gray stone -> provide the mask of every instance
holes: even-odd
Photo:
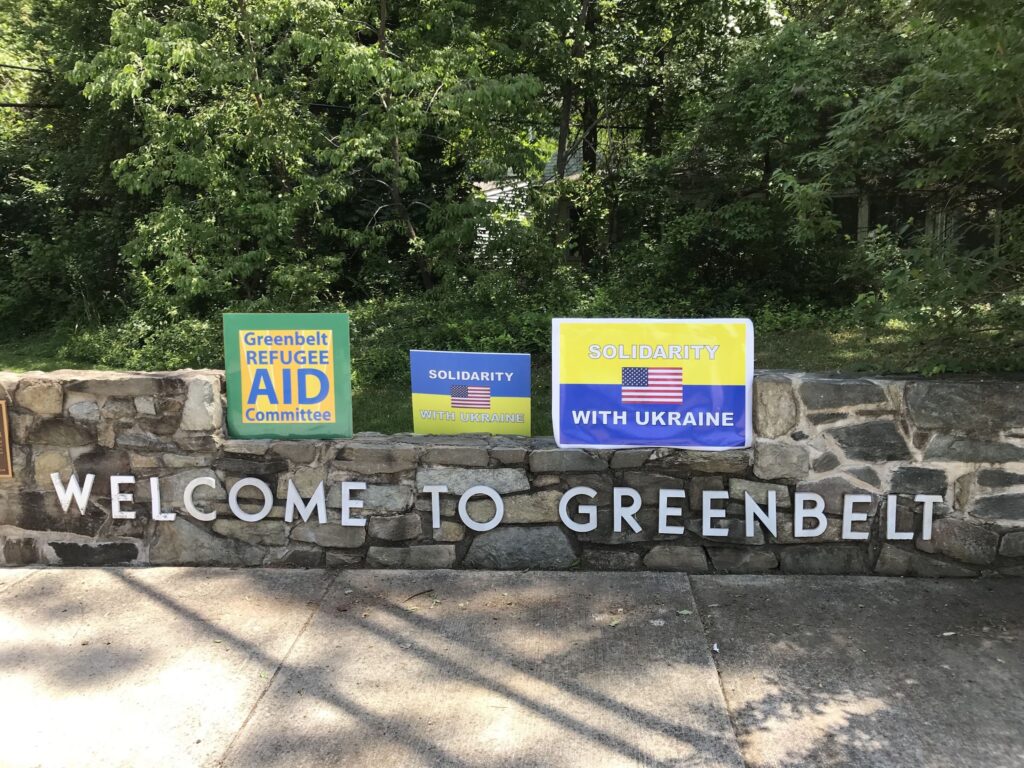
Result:
[[[422,534],[422,524],[419,514],[415,512],[392,517],[373,517],[369,519],[368,531],[371,538],[389,541],[399,541],[419,538]]]
[[[1024,474],[1017,473],[999,469],[989,469],[981,469],[977,474],[977,482],[980,487],[1001,489],[1020,485],[1024,485]]]
[[[582,568],[589,570],[609,570],[618,571],[635,570],[641,565],[641,557],[638,553],[626,551],[604,550],[585,550],[582,557]]]
[[[940,469],[911,466],[898,467],[893,473],[889,485],[890,492],[901,494],[932,494],[945,495],[948,484],[946,473]]]
[[[367,552],[366,563],[368,567],[375,568],[406,568],[409,555],[409,547],[386,547],[370,546]]]
[[[174,452],[178,450],[178,446],[175,442],[147,432],[132,430],[117,435],[115,443],[117,447],[135,450],[143,450],[165,452]]]
[[[429,485],[440,485],[447,486],[449,494],[460,495],[473,486],[480,485],[491,487],[500,494],[515,493],[530,490],[530,483],[524,470],[515,468],[474,469],[454,468],[419,468],[415,478],[418,491]]]
[[[857,467],[847,470],[848,474],[868,485],[878,488],[880,483],[880,479],[876,471],[870,467]]]
[[[778,516],[776,529],[777,535],[773,537],[766,532],[767,542],[784,545],[801,544],[807,544],[825,542],[842,542],[842,521],[840,517],[826,517],[826,530],[816,537],[795,537],[794,517],[790,514]],[[813,527],[815,522],[813,518],[807,521],[807,527]],[[854,530],[862,530],[862,527],[855,526]]]
[[[223,412],[220,396],[220,380],[212,377],[197,377],[190,380],[188,384],[188,392],[181,418],[180,429],[187,431],[195,431],[212,432],[220,429],[223,419]]]
[[[877,574],[889,576],[916,576],[932,578],[951,577],[956,578],[977,576],[977,571],[966,566],[947,562],[932,556],[900,548],[888,543],[883,543],[874,570]]]
[[[223,454],[231,456],[239,456],[244,457],[250,460],[263,458],[267,453],[271,445],[271,441],[267,439],[228,439],[221,442],[220,449]]]
[[[503,524],[524,524],[555,523],[559,521],[558,507],[562,495],[561,491],[547,490],[528,494],[508,496],[503,498],[504,506]],[[494,512],[494,504],[488,499],[474,499],[467,504],[467,511],[471,517],[478,521],[491,519]]]
[[[135,418],[136,414],[133,398],[108,398],[104,404],[102,410],[102,415],[105,420],[126,422],[131,421]]]
[[[843,499],[846,494],[863,494],[869,492],[842,477],[833,476],[819,480],[802,483],[796,487],[796,493],[815,493],[821,496],[825,503],[824,514],[838,516],[842,514],[843,508]]]
[[[148,396],[139,396],[134,398],[134,405],[137,413],[141,415],[146,415],[153,416],[157,415],[155,398]]]
[[[351,492],[350,499],[363,501],[363,507],[353,511],[354,515],[367,517],[383,514],[388,514],[407,511],[413,506],[414,498],[414,491],[412,487],[407,485],[395,485],[370,483],[365,490]],[[327,496],[327,505],[333,508],[340,508],[341,502],[341,491],[340,482],[330,484]]]
[[[833,428],[827,432],[842,448],[847,458],[855,460],[877,462],[909,460],[911,455],[906,441],[893,422],[884,422],[873,422]]]
[[[0,537],[0,563],[13,566],[29,565],[39,562],[39,554],[36,541],[30,538],[11,539]]]
[[[488,467],[490,457],[487,447],[467,446],[454,446],[439,446],[428,448],[424,451],[420,459],[421,463],[425,465],[432,465],[478,467]]]
[[[865,574],[869,572],[866,547],[846,544],[814,544],[791,546],[779,550],[782,572],[787,573],[814,574],[818,575],[839,574]]]
[[[792,504],[788,486],[747,480],[739,478],[729,478],[729,485],[730,498],[743,502],[747,493],[755,501],[763,506],[768,504],[768,493],[774,491],[776,495],[776,503],[778,508],[790,508]]]
[[[396,568],[429,569],[450,568],[455,564],[456,554],[454,545],[444,544],[433,544],[408,547],[382,547],[370,546],[367,555],[367,565],[372,568]]]
[[[322,566],[324,561],[324,551],[318,547],[305,545],[296,545],[281,548],[271,553],[266,560],[266,565],[281,567],[318,568]]]
[[[14,394],[20,383],[21,377],[17,374],[7,371],[0,371],[0,400],[13,401]]]
[[[622,449],[613,452],[609,463],[611,469],[636,469],[642,467],[652,454],[653,449]]]
[[[836,468],[840,463],[838,458],[831,452],[827,452],[816,458],[812,464],[812,469],[816,472],[826,472]]]
[[[328,550],[325,554],[325,567],[329,569],[346,568],[356,568],[362,565],[364,557],[362,553],[349,552],[337,550]]]
[[[1005,534],[1002,539],[999,549],[999,555],[1006,557],[1024,557],[1024,531],[1014,531]]]
[[[690,485],[688,497],[689,501],[689,507],[691,511],[698,512],[702,511],[702,500],[704,491],[720,491],[725,490],[725,483],[723,477],[709,476],[696,476],[690,481]]]
[[[981,440],[953,435],[938,434],[928,443],[924,456],[925,460],[950,461],[973,463],[1004,463],[1024,460],[1024,449],[1013,444]]]
[[[282,546],[286,544],[288,539],[286,527],[279,521],[261,521],[252,523],[234,519],[217,519],[212,525],[213,531],[219,535],[238,540],[254,545]]]
[[[71,460],[67,450],[58,449],[38,450],[33,458],[34,477],[36,486],[48,491],[52,489],[51,473],[58,472],[63,480],[66,480],[69,474]]]
[[[212,464],[213,468],[235,477],[255,477],[266,479],[274,477],[289,470],[288,463],[284,459],[276,458],[247,457],[235,456],[223,456],[214,460]]]
[[[77,421],[88,423],[97,423],[100,419],[100,409],[94,401],[88,400],[72,403],[68,408],[68,415],[72,418]]]
[[[851,414],[840,412],[826,412],[822,413],[809,413],[806,418],[809,422],[817,426],[827,424],[843,421],[851,417]]]
[[[1024,494],[1006,494],[983,497],[976,500],[970,511],[971,516],[988,520],[1024,520]]]
[[[49,541],[49,544],[62,565],[75,566],[103,566],[128,564],[139,559],[139,542],[98,542],[94,543]]]
[[[446,520],[442,520],[439,528],[432,529],[432,539],[437,542],[451,543],[464,540],[466,528],[461,524],[453,521]]]
[[[766,542],[764,529],[760,523],[755,520],[753,531],[753,536],[747,537],[746,532],[746,524],[742,505],[730,505],[727,517],[710,520],[711,528],[726,531],[726,536],[704,536],[702,519],[688,520],[685,525],[686,529],[702,539],[709,544],[741,544],[749,546],[760,546]]]
[[[522,447],[516,447],[501,446],[490,448],[490,458],[498,464],[506,466],[513,465],[523,465],[526,461],[528,453],[526,449]]]
[[[605,460],[579,449],[553,449],[534,450],[530,453],[529,462],[530,470],[535,473],[597,472],[607,469],[608,465]]]
[[[149,549],[149,562],[153,565],[197,565],[250,566],[259,565],[263,559],[263,550],[246,543],[213,535],[206,529],[178,516],[173,522],[162,522],[155,526],[155,533]]]
[[[196,468],[174,473],[160,478],[161,500],[163,505],[177,509],[184,509],[183,498],[185,488],[191,481],[200,477],[213,478],[215,484],[212,488],[207,485],[198,486],[193,494],[193,499],[199,509],[203,509],[206,503],[225,500],[227,495],[223,484],[211,470],[203,468]]]
[[[308,500],[315,494],[318,487],[326,481],[324,468],[316,468],[301,466],[289,473],[283,473],[278,476],[276,492],[276,497],[280,499],[287,499],[289,483],[293,484],[296,490],[302,498]]]
[[[37,378],[23,378],[15,393],[14,402],[20,407],[39,415],[48,416],[55,416],[61,414],[63,403],[63,392],[60,382],[51,379]]]
[[[779,565],[778,558],[774,553],[761,550],[753,550],[734,548],[707,547],[707,551],[716,572],[741,574],[748,573],[760,573],[777,569]]]
[[[420,449],[413,446],[393,445],[394,446],[351,443],[340,450],[337,460],[332,465],[332,469],[359,475],[374,475],[395,474],[410,471],[416,468]]]
[[[33,415],[25,413],[12,413],[8,412],[11,439],[14,444],[25,444],[29,443],[29,435],[32,428],[36,422],[36,418]]]
[[[178,375],[155,373],[147,374],[134,372],[126,373],[107,371],[91,371],[84,373],[84,377],[66,382],[65,387],[68,392],[83,392],[102,397],[128,397],[157,395],[163,390],[170,392],[185,392],[184,381]]]
[[[807,475],[809,468],[809,459],[807,449],[798,445],[792,445],[765,440],[755,440],[754,451],[754,474],[761,479],[770,480],[782,479],[795,480],[803,479]]]
[[[269,442],[263,452],[269,452],[286,460],[292,465],[308,465],[316,461],[319,449],[321,445],[320,441],[298,440],[281,440]],[[238,442],[251,443],[264,441],[247,441]]]
[[[677,571],[689,573],[707,573],[708,569],[707,558],[702,547],[686,546],[657,545],[652,548],[644,558],[643,563],[649,570],[672,571]]]
[[[322,524],[314,520],[298,524],[292,530],[290,536],[293,541],[316,544],[323,547],[349,549],[361,547],[366,541],[366,526],[344,526],[339,523],[331,522]]]
[[[564,569],[572,565],[576,559],[572,546],[563,531],[557,526],[523,527],[514,526],[498,528],[476,535],[463,562],[467,567],[504,570],[539,569]]]
[[[456,562],[456,549],[454,545],[446,544],[427,544],[408,547],[408,558],[406,567],[413,569],[441,569],[452,568]]]
[[[640,493],[643,505],[658,507],[661,490],[686,490],[688,483],[680,478],[647,471],[623,471],[621,482],[615,486],[632,488]],[[674,502],[685,506],[686,501]]]
[[[754,425],[757,436],[764,438],[775,438],[786,434],[798,424],[799,410],[791,380],[784,375],[762,374],[754,378]]]
[[[651,469],[673,472],[697,472],[709,474],[741,474],[747,471],[751,464],[752,451],[748,449],[741,449],[721,451],[697,451],[668,448],[654,449],[647,464]]]
[[[918,549],[931,553],[939,553],[958,560],[978,565],[985,565],[994,561],[999,543],[999,533],[967,521],[945,518],[934,520],[932,538],[926,541],[919,538],[916,542]]]
[[[986,381],[922,381],[909,383],[906,390],[907,408],[914,423],[921,429],[954,431],[980,435],[994,435],[1001,431],[1024,426],[1024,383],[1001,380]]]
[[[96,436],[88,429],[68,419],[60,418],[50,418],[36,421],[29,433],[29,442],[36,444],[70,447],[88,446],[93,444]]]
[[[802,381],[799,389],[800,397],[807,409],[815,411],[832,410],[848,407],[888,402],[882,387],[866,379],[850,379],[808,378]]]

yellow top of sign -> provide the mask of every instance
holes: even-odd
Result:
[[[619,384],[624,366],[684,367],[685,383],[692,385],[746,385],[752,354],[752,323],[746,319],[701,320],[559,319],[556,323],[554,356],[561,384]]]

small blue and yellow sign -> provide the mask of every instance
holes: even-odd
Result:
[[[234,437],[257,438],[281,437],[288,438],[319,438],[350,437],[352,432],[350,367],[348,315],[344,314],[239,314],[224,314],[225,369],[227,384],[229,433]]]
[[[753,371],[753,327],[749,319],[648,320],[644,319],[554,319],[553,324],[552,418],[556,441],[561,446],[603,448],[649,446],[720,450],[749,446],[751,439],[751,395]]]
[[[529,354],[449,352],[410,350],[414,431],[418,434],[455,434],[471,432],[523,435],[531,435],[530,358]]]

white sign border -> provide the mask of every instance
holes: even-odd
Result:
[[[677,318],[673,319],[609,318],[552,318],[552,427],[556,444],[560,448],[607,449],[660,448],[675,448],[683,450],[711,451],[739,450],[752,446],[752,414],[754,359],[754,331],[752,321],[748,318]],[[652,324],[675,323],[702,324],[744,323],[746,332],[745,409],[744,442],[742,446],[708,446],[591,444],[563,443],[560,439],[560,330],[561,324],[600,323]]]

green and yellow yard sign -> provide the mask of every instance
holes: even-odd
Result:
[[[266,314],[225,314],[223,318],[229,434],[237,438],[335,438],[352,436],[351,375],[348,315],[339,313],[270,313]]]

